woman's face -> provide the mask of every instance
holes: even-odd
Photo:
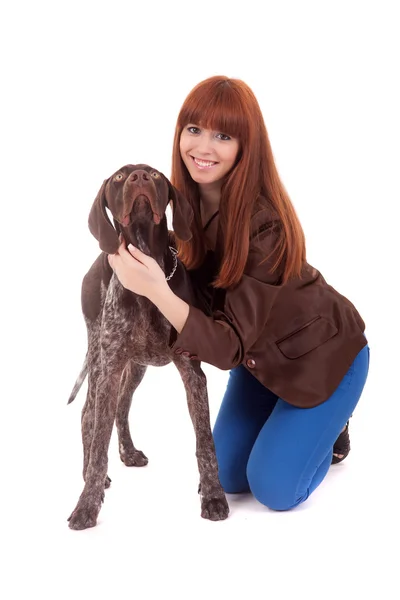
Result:
[[[201,128],[194,124],[188,124],[182,131],[180,139],[180,151],[182,159],[190,174],[193,180],[200,185],[211,184],[221,181],[225,177],[235,164],[239,149],[239,141],[221,132]]]

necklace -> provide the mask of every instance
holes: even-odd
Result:
[[[172,278],[176,270],[177,266],[177,256],[176,258],[177,251],[176,249],[170,246],[169,247],[169,248],[173,257],[174,264],[171,273],[165,278],[167,282],[168,281]]]

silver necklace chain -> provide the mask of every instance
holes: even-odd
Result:
[[[168,281],[172,278],[176,270],[178,262],[177,259],[176,254],[177,256],[177,250],[174,248],[170,246],[169,247],[169,248],[173,257],[174,263],[171,273],[165,278],[167,282]]]

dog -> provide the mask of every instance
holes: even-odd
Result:
[[[116,253],[120,244],[120,236],[154,258],[164,271],[171,290],[188,303],[195,302],[188,274],[171,244],[171,233],[168,229],[165,211],[171,200],[174,235],[185,242],[191,238],[190,224],[193,218],[193,210],[183,196],[162,173],[146,164],[124,166],[103,182],[89,213],[89,229],[98,241],[102,251],[82,281],[82,309],[88,333],[88,348],[84,365],[67,403],[73,402],[87,374],[88,378],[87,398],[82,412],[83,470],[84,488],[76,506],[68,520],[70,529],[79,530],[95,526],[104,498],[104,491],[112,482],[107,474],[109,443],[115,421],[118,435],[120,459],[128,466],[145,466],[148,461],[143,452],[135,448],[130,433],[128,419],[133,394],[144,377],[148,365],[161,366],[173,362],[181,375],[186,392],[189,411],[196,436],[196,454],[200,479],[201,517],[215,521],[226,519],[230,510],[218,476],[218,468],[210,422],[206,378],[197,357],[174,353],[169,346],[174,329],[151,301],[124,288],[110,267],[107,255]]]

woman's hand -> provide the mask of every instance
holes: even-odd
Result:
[[[139,295],[144,296],[151,300],[159,295],[167,288],[169,289],[164,273],[158,264],[153,258],[148,256],[130,244],[127,249],[125,240],[123,240],[116,254],[110,255],[108,257],[109,264],[116,274],[123,287]]]

